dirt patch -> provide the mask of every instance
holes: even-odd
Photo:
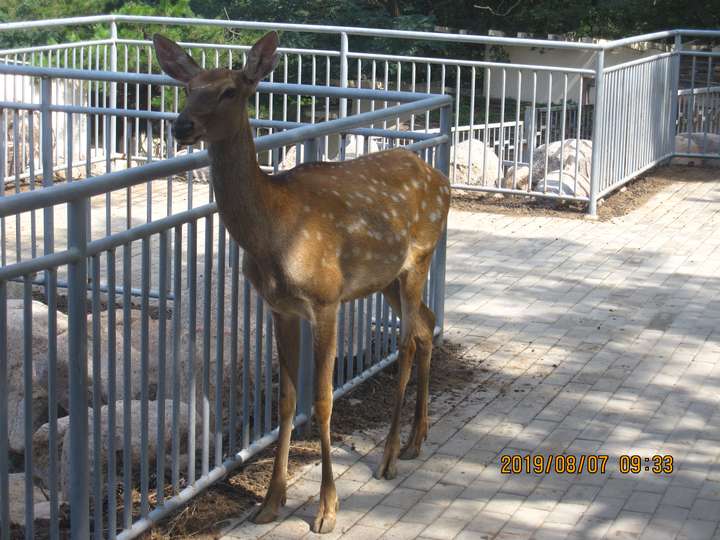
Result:
[[[191,538],[205,540],[218,538],[222,526],[230,519],[248,514],[264,495],[271,475],[275,450],[274,444],[258,454],[246,465],[193,500],[179,512],[164,521],[142,537],[147,540],[165,540]],[[334,406],[331,428],[334,443],[342,442],[349,434],[380,428],[387,425],[396,386],[396,367],[394,365],[379,373],[336,402]],[[431,412],[433,397],[450,392],[464,395],[474,388],[475,376],[482,373],[464,358],[465,351],[450,342],[445,341],[434,346],[431,368],[430,401]],[[321,458],[315,428],[307,439],[292,438],[289,460],[289,472],[291,476],[306,464],[316,462]],[[414,373],[407,388],[403,412],[403,426],[411,423],[414,412],[416,381]]]
[[[717,169],[684,165],[670,165],[653,169],[630,182],[601,201],[598,207],[598,218],[603,221],[626,215],[645,204],[651,197],[674,182],[710,181],[720,179],[720,171]],[[465,211],[498,213],[509,215],[534,215],[571,218],[584,218],[587,204],[576,202],[508,195],[503,196],[487,193],[457,191],[453,194],[452,208]]]

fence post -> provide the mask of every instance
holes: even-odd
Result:
[[[339,35],[341,39],[340,44],[340,84],[341,88],[348,88],[348,48],[349,46],[347,33],[343,32]],[[340,117],[343,118],[347,116],[347,97],[340,98]]]
[[[596,81],[595,104],[593,113],[594,119],[592,137],[592,155],[588,215],[593,216],[597,216],[597,198],[600,168],[600,162],[602,155],[603,134],[604,128],[603,124],[604,106],[604,55],[605,51],[601,49],[596,54],[596,71],[595,75]]]
[[[52,97],[52,80],[48,77],[42,77],[41,82],[41,101],[40,105],[41,127],[41,147],[42,181],[43,187],[49,187],[53,185],[52,116],[50,109]],[[54,209],[51,205],[43,208],[43,243],[45,255],[52,253],[54,249]],[[45,299],[49,301],[49,292],[48,288],[50,275],[48,271],[44,272]]]
[[[671,155],[670,160],[676,154],[676,142],[678,115],[679,99],[679,87],[680,69],[682,45],[682,35],[678,32],[675,36],[672,59],[673,58],[670,91],[671,106],[670,117],[668,124],[670,150]]]
[[[436,321],[436,326],[440,328],[440,335],[441,337],[444,329],[444,310],[445,288],[446,262],[447,234],[447,223],[446,223],[436,248],[435,272],[437,272],[435,279],[434,301]],[[443,106],[440,110],[440,134],[447,136],[447,141],[441,144],[437,152],[437,168],[449,178],[450,162],[451,130],[451,117],[452,113],[451,104]]]
[[[69,202],[68,207],[68,248],[76,257],[74,261],[68,265],[68,333],[69,337],[68,352],[69,359],[70,423],[69,459],[71,536],[72,540],[89,538],[89,494],[88,437],[87,372],[86,300],[87,282],[87,242],[86,215],[89,204],[88,198],[82,198]]]
[[[111,44],[110,67],[111,72],[116,73],[118,56],[117,45],[118,34],[116,21],[112,21],[110,26],[111,34]],[[116,151],[117,142],[116,138],[117,134],[117,118],[114,114],[110,116],[110,142],[109,149],[111,157],[115,155]],[[114,110],[117,106],[117,82],[110,82],[110,107]],[[109,148],[107,144],[105,148]]]

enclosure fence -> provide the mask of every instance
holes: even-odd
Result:
[[[720,32],[677,30],[597,44],[323,26],[152,17],[102,16],[0,25],[0,33],[72,24],[106,26],[110,38],[72,43],[21,47],[0,51],[0,487],[0,539],[13,535],[88,538],[133,538],[277,438],[278,373],[270,310],[240,273],[240,252],[216,214],[204,146],[178,147],[169,128],[185,98],[175,82],[160,74],[149,41],[123,37],[123,30],[140,25],[207,25],[248,30],[275,29],[336,35],[338,50],[280,48],[281,62],[250,104],[259,160],[265,171],[278,172],[310,160],[344,160],[395,146],[408,147],[448,175],[455,190],[470,190],[578,201],[594,214],[600,199],[653,166],[673,158],[699,160],[720,158],[720,82],[716,51],[708,46]],[[334,393],[339,396],[396,360],[398,321],[381,293],[341,305]],[[585,59],[582,67],[393,55],[350,49],[350,38],[463,42],[476,47],[527,47],[571,51]],[[183,43],[203,67],[241,67],[248,46],[231,44]],[[437,316],[436,335],[443,331],[446,238],[442,239],[435,254],[424,297]],[[311,329],[303,324],[297,426],[307,425],[312,412]],[[637,43],[655,43],[643,57],[617,63],[617,52]]]

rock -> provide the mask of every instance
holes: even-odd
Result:
[[[124,401],[115,402],[115,425],[114,442],[118,468],[120,471],[123,461],[124,433],[128,432],[131,439],[131,457],[133,470],[139,469],[141,454],[141,402],[133,399],[130,403],[131,419],[129,429],[124,422]],[[149,466],[154,466],[158,444],[157,432],[158,410],[158,401],[148,401],[148,416],[147,447]],[[70,431],[66,430],[63,438],[60,465],[61,495],[67,500],[69,493],[69,451]],[[108,443],[109,438],[108,427],[108,412],[110,405],[105,405],[100,409],[102,450],[101,450],[103,475],[106,468],[109,450]],[[172,439],[172,400],[164,400],[164,414],[165,422],[163,438],[167,455],[171,451]],[[188,407],[186,403],[181,403],[178,421],[178,433],[181,446],[186,445],[189,423]],[[93,477],[95,464],[94,460],[92,427],[93,423],[93,410],[88,408],[88,457],[90,464],[90,478]],[[166,464],[170,465],[169,459]]]
[[[34,475],[37,479],[41,480],[44,486],[49,488],[50,445],[49,437],[50,423],[45,423],[33,434],[32,447],[33,471]],[[69,427],[69,416],[65,416],[57,419],[57,460],[56,462],[59,466],[63,442],[65,433]]]
[[[286,148],[285,155],[278,167],[280,171],[288,170],[294,168],[297,164],[297,145],[293,145]]]
[[[485,145],[482,141],[475,139],[470,139],[455,145],[452,155],[454,160],[455,174],[454,183],[475,185],[496,186],[498,174],[502,175],[502,168],[500,160],[491,147]],[[468,169],[468,160],[470,164]]]
[[[25,521],[25,473],[14,473],[8,475],[9,483],[9,495],[8,499],[9,503],[10,518],[10,522],[19,525],[24,525]],[[47,500],[41,489],[33,485],[33,500],[35,504],[44,502]]]
[[[578,145],[576,139],[570,139],[563,142],[559,141],[554,142],[547,146],[542,144],[533,151],[532,189],[541,192],[544,188],[546,153],[547,155],[547,191],[566,195],[589,196],[589,190],[592,154],[592,140],[580,140]],[[530,173],[529,166],[519,165],[516,172],[514,166],[508,169],[499,187],[513,187],[513,176],[515,176],[515,188],[527,190]],[[575,167],[577,161],[577,193],[574,192],[575,174]],[[559,178],[561,168],[563,172],[562,187]],[[561,147],[562,149],[562,164],[561,161]]]
[[[24,325],[23,300],[8,300],[7,305],[7,364],[9,440],[10,451],[22,453],[25,447],[24,434],[25,415],[24,408],[25,399],[24,376]],[[47,381],[42,376],[47,373],[49,340],[48,331],[48,310],[46,305],[32,300],[32,338],[31,342],[32,358],[32,422],[33,432],[47,421],[48,414]],[[63,355],[67,357],[67,317],[61,313],[57,313],[57,337],[58,363]],[[59,379],[58,389],[59,399],[67,390],[67,385],[61,386]]]

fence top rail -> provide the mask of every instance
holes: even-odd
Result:
[[[281,30],[285,31],[358,35],[376,37],[425,40],[515,46],[528,45],[538,47],[562,49],[599,50],[603,47],[597,44],[539,39],[517,38],[446,33],[343,26],[245,21],[235,21],[215,19],[161,17],[154,16],[99,15],[94,16],[51,19],[40,21],[21,21],[0,24],[0,32],[5,31],[73,25],[79,25],[103,23],[119,23],[210,26],[229,28],[264,30]]]
[[[214,50],[249,51],[252,45],[227,44],[207,43],[189,42],[179,41],[178,44],[183,47]],[[277,47],[278,53],[295,54],[305,54],[319,56],[340,56],[340,51],[336,50],[295,48],[285,47]],[[152,40],[128,39],[121,39],[116,40],[117,44],[153,46]]]
[[[0,23],[0,32],[6,31],[63,26],[114,23],[210,26],[226,28],[261,30],[275,30],[301,32],[339,34],[432,41],[449,41],[453,42],[511,46],[528,46],[552,49],[568,49],[592,51],[608,50],[633,44],[671,38],[676,36],[693,37],[720,38],[720,31],[696,29],[673,29],[597,43],[590,43],[556,40],[447,33],[329,25],[227,20],[215,19],[120,15],[98,15],[92,16],[61,18],[43,20]]]
[[[85,197],[90,197],[144,183],[150,180],[172,176],[209,165],[208,151],[199,151],[187,155],[149,163],[141,166],[100,175],[78,182],[60,184],[38,190],[18,193],[0,199],[0,217],[5,217],[54,205],[61,204]],[[260,152],[307,141],[335,133],[342,133],[354,128],[359,128],[384,120],[406,115],[434,110],[452,103],[450,96],[430,94],[421,94],[422,99],[385,108],[314,124],[303,125],[297,128],[262,136],[255,139],[256,152]],[[446,142],[444,137],[436,138],[437,144]],[[301,85],[274,85],[292,87]]]
[[[0,74],[12,74],[45,78],[135,83],[144,84],[154,84],[168,86],[182,86],[184,84],[165,75],[76,69],[66,68],[49,68],[0,63]],[[282,93],[290,95],[366,99],[371,99],[407,103],[426,99],[429,94],[421,92],[393,91],[343,87],[261,82],[258,86],[258,91],[262,93]]]

